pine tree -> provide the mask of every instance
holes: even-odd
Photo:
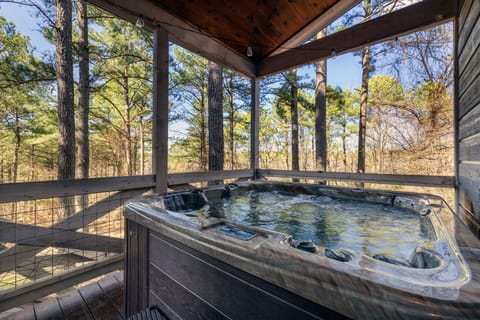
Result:
[[[208,64],[209,73],[208,82],[208,131],[209,153],[209,171],[214,171],[223,170],[224,164],[223,112],[223,91],[222,66],[216,63],[210,61]]]

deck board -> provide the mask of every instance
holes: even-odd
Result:
[[[107,295],[103,291],[99,285],[97,281],[86,286],[79,288],[79,291],[83,299],[86,303],[95,319],[124,319],[123,315],[117,311],[113,303]]]
[[[66,291],[47,298],[41,301],[28,304],[16,308],[11,312],[0,314],[0,320],[33,319],[31,320],[70,319],[103,320],[104,319],[125,319],[124,315],[123,280],[123,271],[116,271],[105,276],[95,281],[82,286],[72,288]]]
[[[124,304],[122,284],[114,277],[106,277],[98,281],[98,284],[103,291],[113,304],[113,305],[118,312],[123,315],[124,311]]]
[[[54,298],[50,298],[40,303],[34,305],[35,318],[38,319],[64,320],[64,318],[63,314],[57,299],[55,296]]]
[[[124,280],[124,272],[116,272],[112,274],[117,280],[118,281],[123,284]]]
[[[81,319],[92,320],[94,319],[89,310],[87,306],[84,302],[78,290],[74,288],[67,293],[58,297],[58,301],[62,309],[65,318],[70,319]]]
[[[35,316],[33,307],[33,303],[28,305],[22,306],[18,311],[4,315],[3,317],[0,317],[0,319],[5,320],[13,320],[20,319],[31,320],[35,320]]]

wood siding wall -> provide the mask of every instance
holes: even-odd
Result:
[[[460,217],[469,227],[478,239],[480,236],[480,1],[476,0],[459,1],[460,5],[457,18],[456,38],[457,70],[457,108],[456,112],[457,118],[457,136],[458,146],[457,150],[458,172],[458,202],[457,211]]]

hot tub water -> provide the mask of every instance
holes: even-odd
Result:
[[[261,192],[254,190],[242,194],[220,199],[198,210],[189,211],[189,214],[203,217],[210,216],[226,219],[247,225],[260,227],[290,235],[297,240],[312,240],[316,245],[333,249],[348,249],[371,256],[379,254],[409,260],[418,245],[435,240],[435,232],[429,218],[421,215],[413,210],[392,205],[355,200],[333,198],[325,196],[298,194],[275,191]]]

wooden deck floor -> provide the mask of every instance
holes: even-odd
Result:
[[[124,319],[123,284],[123,271],[116,271],[85,285],[81,285],[51,296],[42,301],[21,306],[9,314],[0,317],[0,319],[36,319],[40,320],[53,319]]]

